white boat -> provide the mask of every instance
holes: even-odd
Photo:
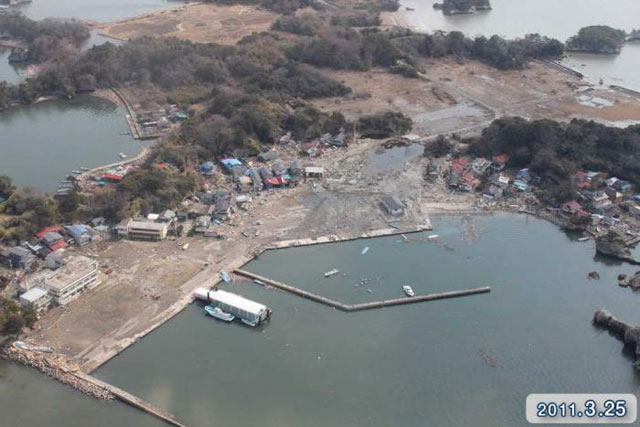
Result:
[[[428,239],[433,240],[431,239],[436,239],[440,236],[436,234],[432,234],[434,235],[430,235],[429,234]]]
[[[324,274],[324,277],[327,278],[339,273],[339,270],[335,269],[329,271]]]
[[[416,295],[415,294],[411,286],[406,285],[401,287],[404,292],[408,297],[412,297]]]
[[[210,305],[206,305],[204,309],[205,309],[206,313],[215,318],[226,322],[230,322],[234,320],[235,316],[222,310],[222,309]]]
[[[250,321],[246,319],[242,318],[241,321],[245,324],[252,327],[256,327],[257,325],[257,323]]]
[[[257,279],[252,280],[257,284],[262,286],[266,286],[266,283],[264,281]]]
[[[367,246],[363,248],[361,252],[362,255],[366,254],[369,250],[370,248]]]
[[[53,347],[45,346],[34,346],[21,341],[16,341],[12,344],[14,348],[29,351],[34,351],[46,353],[53,353],[54,350]]]
[[[119,152],[119,157],[123,159],[126,159],[127,158],[126,154],[125,154],[121,152],[120,154]]]
[[[591,238],[588,236],[584,236],[577,239],[580,242],[588,241]]]
[[[80,170],[83,171],[88,171],[91,170],[87,167],[81,167]]]

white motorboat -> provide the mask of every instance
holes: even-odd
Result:
[[[401,287],[404,292],[408,297],[412,297],[416,295],[415,294],[411,286],[407,285]]]

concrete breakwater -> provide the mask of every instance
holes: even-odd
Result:
[[[67,367],[64,361],[61,357],[54,355],[44,356],[40,354],[18,350],[12,347],[7,347],[2,350],[2,356],[6,358],[34,368],[45,374],[86,394],[94,397],[100,400],[114,400],[116,396],[112,393],[104,388],[99,386],[94,383],[80,377]]]
[[[623,344],[633,347],[634,354],[637,356],[633,366],[640,371],[640,326],[633,326],[621,321],[616,318],[608,311],[604,309],[601,309],[596,311],[593,318],[593,323],[596,325],[606,329],[623,340]]]
[[[347,312],[351,312],[401,305],[444,299],[466,296],[490,292],[491,288],[486,286],[472,289],[453,291],[423,295],[419,295],[409,298],[405,297],[358,304],[345,304],[280,282],[240,269],[236,269],[234,273],[248,278],[261,281],[268,285],[304,298]]]

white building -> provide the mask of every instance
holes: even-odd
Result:
[[[158,240],[162,240],[166,238],[168,230],[168,224],[155,222],[145,221],[130,220],[127,225],[127,236],[131,239]]]
[[[49,306],[51,302],[51,298],[48,293],[44,290],[38,287],[35,287],[19,296],[19,299],[21,304],[26,307],[31,305],[37,312],[45,311]]]
[[[65,259],[61,267],[54,271],[43,271],[42,274],[32,280],[32,290],[39,288],[47,291],[52,301],[59,305],[65,305],[78,296],[87,289],[91,289],[99,285],[98,270],[98,262],[90,258],[83,256],[75,256]]]

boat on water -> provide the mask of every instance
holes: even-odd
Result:
[[[212,291],[205,288],[199,288],[194,291],[195,297],[206,302],[211,308],[219,308],[222,312],[230,314],[241,320],[246,324],[253,327],[263,324],[271,317],[271,310],[265,305],[247,299],[239,295],[233,294],[222,290]]]
[[[254,279],[254,283],[258,284],[259,285],[266,286],[266,283],[263,281],[258,279]]]
[[[90,168],[86,167],[81,167],[80,169],[81,171],[85,171],[85,172],[90,170]]]
[[[327,278],[339,273],[339,270],[335,269],[332,269],[324,274],[324,277]]]
[[[415,294],[411,286],[407,285],[403,286],[402,285],[402,289],[406,295],[406,296],[411,297],[415,296]]]
[[[231,278],[229,274],[227,272],[223,271],[221,272],[220,273],[220,278],[226,283],[227,283],[231,282]]]
[[[234,320],[235,316],[232,314],[228,313],[217,307],[209,305],[205,305],[204,309],[206,313],[215,318],[226,322],[230,322]]]
[[[584,236],[577,239],[580,242],[588,241],[591,238],[588,236]]]
[[[430,235],[429,234],[428,239],[433,240],[431,239],[436,239],[440,236],[436,234],[432,234],[434,235]]]
[[[361,256],[362,255],[366,254],[369,250],[370,248],[367,246],[363,248],[361,252]]]
[[[75,170],[71,172],[73,173],[71,174],[76,175],[80,175],[82,172],[78,170]]]
[[[244,318],[242,318],[241,321],[245,324],[252,327],[256,327],[258,324],[255,322],[248,320]]]
[[[121,152],[120,154],[119,152],[119,157],[122,159],[126,159],[127,157],[127,155]]]

